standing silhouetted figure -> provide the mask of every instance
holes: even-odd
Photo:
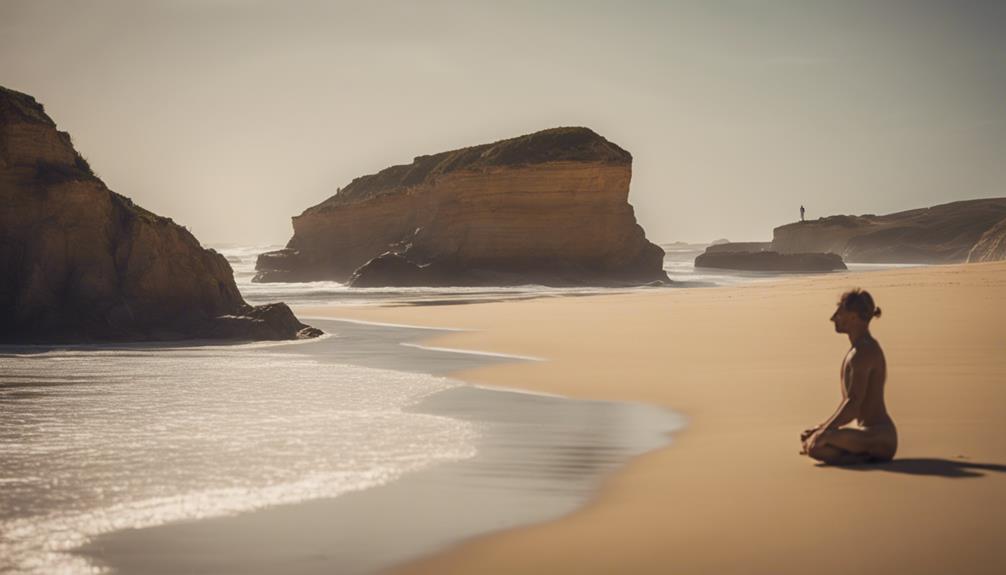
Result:
[[[805,211],[804,205],[803,207],[801,204],[800,209],[800,220],[803,221],[804,221]]]

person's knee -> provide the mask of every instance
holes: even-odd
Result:
[[[845,451],[827,442],[824,438],[820,438],[811,449],[807,453],[811,458],[826,464],[842,464],[845,460],[848,453]]]
[[[828,463],[834,454],[834,449],[826,445],[820,444],[816,444],[807,451],[807,455],[813,459],[827,463]]]
[[[872,450],[869,458],[871,462],[880,463],[885,463],[893,460],[896,452],[896,446],[895,448],[885,445]]]

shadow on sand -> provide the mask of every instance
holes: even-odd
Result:
[[[961,459],[923,458],[905,458],[883,463],[877,463],[842,466],[838,466],[844,469],[859,471],[884,471],[909,475],[934,476],[953,478],[968,478],[984,476],[987,471],[1006,473],[1006,465],[986,463],[976,463]]]

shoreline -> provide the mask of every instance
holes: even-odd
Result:
[[[216,573],[368,573],[384,570],[490,532],[553,519],[576,511],[595,491],[601,479],[639,453],[655,449],[670,441],[668,434],[678,429],[681,421],[672,413],[648,405],[602,401],[585,401],[512,390],[489,389],[461,383],[457,386],[428,396],[405,409],[410,412],[448,418],[476,425],[481,431],[473,458],[438,463],[406,474],[387,483],[329,498],[313,499],[227,515],[110,532],[96,537],[75,552],[115,572],[171,573],[209,570]],[[443,331],[366,323],[323,321],[332,335],[329,340],[300,345],[285,351],[298,354],[308,353],[320,363],[341,363],[441,376],[455,371],[514,362],[516,358],[465,350],[461,354],[408,345]]]
[[[1000,573],[1006,566],[1006,554],[996,536],[1006,525],[1006,424],[996,408],[1006,404],[1006,335],[1006,263],[917,267],[794,278],[715,290],[673,290],[660,294],[638,294],[425,308],[301,308],[298,312],[417,325],[449,325],[464,330],[424,341],[424,345],[546,357],[547,363],[491,366],[464,371],[455,376],[474,385],[514,387],[581,398],[639,401],[671,407],[690,419],[669,447],[636,458],[607,481],[586,506],[561,519],[484,536],[392,570],[396,573],[632,572],[745,573],[840,573],[853,569],[866,573]],[[887,352],[890,371],[887,401],[902,434],[902,446],[894,463],[855,468],[826,468],[797,455],[799,430],[827,416],[837,403],[837,368],[848,343],[826,323],[840,291],[859,285],[871,291],[885,312],[873,329]],[[856,553],[833,561],[840,549],[856,549]]]

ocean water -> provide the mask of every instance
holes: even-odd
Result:
[[[221,247],[215,248],[226,257],[232,266],[239,289],[250,303],[258,304],[282,300],[292,305],[366,305],[375,304],[440,305],[549,297],[564,297],[665,289],[661,287],[645,286],[630,288],[576,287],[551,287],[536,285],[489,287],[352,288],[342,283],[331,281],[276,283],[253,283],[257,255],[283,246],[265,246]],[[692,261],[702,250],[669,250],[664,260],[664,269],[672,280],[679,283],[679,287],[709,287],[742,283],[774,277],[770,274],[735,272],[718,272],[714,270],[695,270]]]
[[[407,408],[425,397],[461,385],[444,377],[319,361],[296,352],[297,345],[251,345],[230,347],[154,348],[44,350],[29,348],[0,350],[0,573],[91,573],[96,568],[83,557],[66,553],[99,535],[124,529],[149,527],[176,521],[229,515],[275,505],[331,497],[381,485],[431,465],[474,457],[480,432],[477,422],[413,411]]]
[[[330,281],[275,283],[255,283],[251,281],[255,274],[255,264],[258,254],[281,248],[275,245],[264,246],[222,247],[215,248],[228,259],[233,269],[236,282],[246,300],[254,304],[283,301],[291,305],[343,305],[398,304],[421,305],[453,304],[548,297],[587,295],[629,290],[621,289],[586,287],[558,288],[535,285],[497,287],[419,287],[353,288],[339,282]]]
[[[352,288],[342,283],[331,281],[276,283],[253,283],[257,254],[281,248],[276,245],[257,246],[222,246],[215,248],[226,257],[233,268],[237,285],[246,299],[253,304],[283,301],[291,305],[368,305],[372,304],[441,305],[549,297],[564,297],[668,289],[664,287],[643,286],[628,288],[571,287],[551,287],[532,285],[497,287],[399,288]],[[694,259],[705,250],[705,244],[667,244],[665,248],[663,267],[676,288],[732,286],[773,280],[789,274],[694,268]],[[912,266],[902,264],[848,264],[850,271],[871,271]]]
[[[477,428],[474,457],[445,461],[406,473],[396,480],[346,494],[279,506],[267,506],[248,513],[113,532],[95,538],[79,552],[101,566],[123,573],[183,573],[206,572],[237,573],[323,572],[356,575],[375,574],[474,537],[524,525],[556,519],[575,511],[591,498],[606,477],[637,455],[668,445],[670,434],[684,426],[684,418],[661,407],[637,403],[580,400],[548,395],[462,385],[428,395],[407,410],[469,422]],[[403,346],[401,341],[427,338],[431,331],[312,319],[312,323],[342,337],[297,348],[329,348],[324,361],[384,361],[400,369],[445,372],[506,360],[502,357],[444,352],[422,346]]]

